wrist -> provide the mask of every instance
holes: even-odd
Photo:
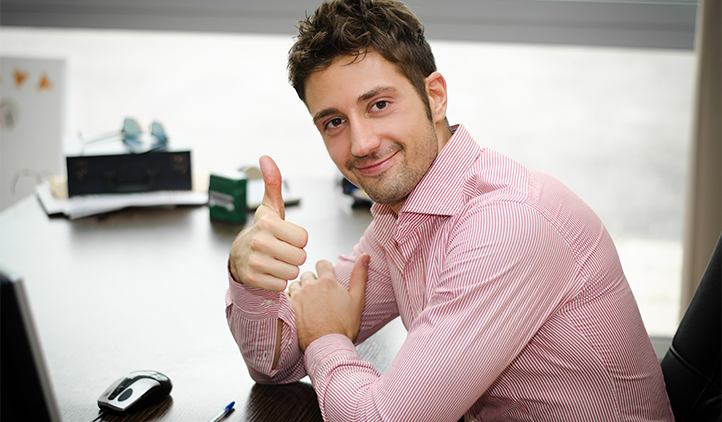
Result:
[[[306,350],[304,356],[304,362],[306,370],[312,381],[323,371],[324,363],[327,359],[336,357],[341,355],[345,355],[353,359],[360,359],[357,351],[353,343],[343,334],[328,334],[313,341]]]
[[[228,274],[230,279],[237,283],[244,284],[239,279],[235,273],[233,266],[231,264],[231,259],[230,256],[227,262],[227,268]]]
[[[233,303],[239,308],[243,310],[248,319],[264,319],[277,314],[281,305],[283,292],[278,292],[250,287],[231,278],[229,272],[229,284],[228,293]]]

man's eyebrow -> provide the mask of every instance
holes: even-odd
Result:
[[[314,124],[319,120],[324,118],[329,115],[336,114],[340,112],[338,109],[334,108],[327,108],[317,113],[313,116],[313,120]]]
[[[357,100],[357,104],[365,102],[374,97],[384,92],[391,91],[396,91],[396,88],[392,86],[378,86],[359,96]],[[313,117],[313,121],[314,123],[321,119],[330,115],[340,113],[340,110],[333,108],[327,108],[316,113]]]
[[[392,86],[379,86],[363,94],[357,99],[357,103],[365,102],[378,95],[384,92],[389,91],[396,91],[396,88]]]

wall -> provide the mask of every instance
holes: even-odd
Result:
[[[59,173],[62,168],[61,138],[64,131],[66,105],[65,100],[65,60],[57,57],[28,58],[3,55],[0,59],[0,211],[6,208],[34,192],[37,181],[43,177]]]

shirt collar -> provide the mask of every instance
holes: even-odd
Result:
[[[464,175],[480,154],[480,148],[468,133],[463,125],[456,125],[451,128],[452,136],[442,149],[430,168],[408,197],[399,213],[415,213],[450,216],[455,214],[459,207],[463,205],[463,183]],[[375,218],[395,215],[389,205],[376,203],[372,207],[372,212]]]

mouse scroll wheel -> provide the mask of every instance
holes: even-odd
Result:
[[[132,388],[128,388],[118,397],[118,401],[121,402],[122,402],[128,399],[133,393],[133,389]]]
[[[128,385],[130,385],[132,381],[131,379],[127,379],[129,380],[125,380],[118,385],[108,397],[109,400],[113,400],[116,396],[124,391]]]

